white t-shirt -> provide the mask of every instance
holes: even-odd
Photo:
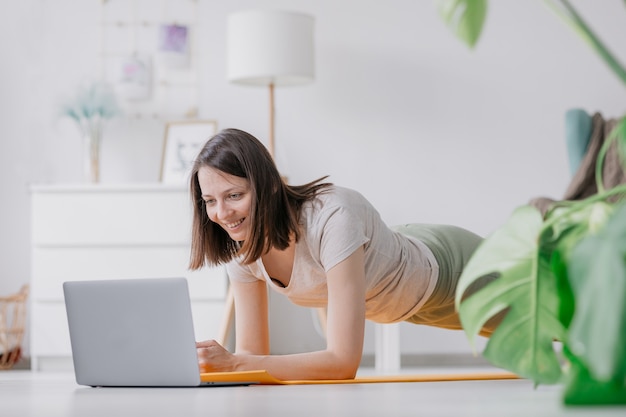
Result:
[[[307,307],[323,307],[327,305],[327,293],[326,272],[349,256],[360,246],[364,246],[366,291],[366,318],[375,322],[388,323],[403,321],[418,311],[434,290],[438,274],[437,261],[429,248],[418,240],[393,231],[383,222],[375,208],[358,192],[345,188],[334,186],[303,205],[300,222],[301,230],[300,240],[296,243],[293,270],[288,286],[284,288],[274,283],[266,272],[261,259],[249,265],[242,265],[235,259],[226,266],[230,280],[249,282],[256,280],[265,280],[273,290],[285,295],[295,304]]]

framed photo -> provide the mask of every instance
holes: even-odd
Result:
[[[195,120],[193,121],[180,121],[167,123],[165,133],[160,178],[161,182],[169,184],[187,184],[189,179],[190,170],[198,153],[207,140],[217,133],[217,122],[208,120]]]
[[[189,27],[176,24],[162,24],[159,28],[159,43],[158,50],[161,58],[161,62],[165,67],[175,69],[182,69],[189,68],[190,62]]]

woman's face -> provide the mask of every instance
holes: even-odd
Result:
[[[198,179],[207,214],[210,220],[222,227],[234,241],[245,241],[250,225],[249,221],[252,197],[248,179],[231,175],[210,167],[204,166],[198,170]]]

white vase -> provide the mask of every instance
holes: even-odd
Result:
[[[84,172],[86,182],[97,183],[100,181],[100,169],[99,165],[100,153],[101,136],[99,131],[84,134],[83,144]]]

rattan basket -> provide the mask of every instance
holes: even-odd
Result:
[[[24,285],[18,293],[5,297],[0,297],[0,370],[4,370],[12,368],[21,358],[22,354],[22,342],[24,334],[26,317],[26,305],[29,289],[29,285]]]

